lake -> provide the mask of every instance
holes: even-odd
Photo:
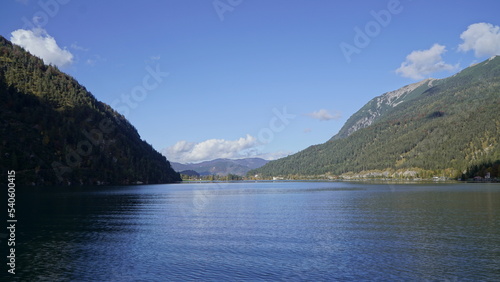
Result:
[[[17,225],[16,232],[16,274],[7,277],[24,281],[179,281],[193,280],[214,281],[305,281],[354,280],[445,280],[453,281],[474,280],[500,281],[500,184],[376,184],[347,182],[241,182],[237,183],[197,183],[112,187],[30,188],[16,194]]]

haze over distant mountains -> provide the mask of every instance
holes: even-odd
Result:
[[[258,168],[268,163],[268,161],[260,158],[246,158],[244,159],[218,159],[192,164],[184,164],[173,162],[171,164],[174,170],[181,173],[190,170],[195,171],[201,175],[201,176],[210,175],[227,176],[225,175],[232,174],[242,176],[246,175],[248,171]]]
[[[489,59],[469,67],[450,77],[443,79],[427,79],[384,94],[373,99],[350,117],[340,131],[324,144],[316,145],[282,159],[270,162],[261,168],[250,171],[249,175],[259,174],[264,177],[278,176],[291,177],[335,177],[341,175],[347,177],[422,177],[427,178],[435,176],[454,177],[481,175],[500,176],[500,56],[494,56]]]

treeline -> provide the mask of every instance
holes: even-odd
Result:
[[[181,172],[181,177],[183,181],[239,181],[245,179],[241,176],[233,174],[223,175],[195,175],[188,173]]]
[[[140,139],[138,132],[124,117],[105,104],[100,102],[73,78],[59,71],[56,67],[44,64],[42,60],[30,54],[20,47],[12,44],[4,38],[0,37],[0,156],[0,168],[2,173],[8,170],[15,170],[18,184],[52,185],[105,184],[157,183],[168,183],[182,180],[179,174],[174,172],[166,158],[153,149],[151,145]]]
[[[265,178],[273,176],[314,175],[338,175],[375,170],[412,170],[416,168],[426,172],[425,177],[431,175],[459,178],[475,165],[494,163],[500,159],[500,62],[500,56],[467,69],[454,76],[435,83],[435,85],[409,101],[404,102],[388,111],[369,127],[356,131],[348,137],[329,141],[323,144],[312,146],[291,156],[272,162],[256,170],[250,171],[248,175],[258,174]]]
[[[485,163],[471,166],[463,175],[462,178],[464,180],[470,179],[475,177],[500,179],[500,160],[498,160],[498,161]]]

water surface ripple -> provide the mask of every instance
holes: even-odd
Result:
[[[113,187],[85,187],[58,189],[29,189],[19,194],[16,204],[18,212],[16,279],[21,281],[183,281],[192,280],[215,281],[304,281],[359,280],[469,280],[500,281],[500,184],[418,184],[396,185],[353,183],[289,182],[269,182],[264,183],[206,183]]]

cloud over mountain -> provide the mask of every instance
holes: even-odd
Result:
[[[166,156],[170,160],[176,162],[184,163],[197,162],[219,158],[240,158],[245,155],[240,153],[245,150],[251,149],[259,145],[258,139],[248,134],[246,136],[238,139],[239,140],[210,139],[199,143],[183,141],[180,141],[173,145],[162,150],[162,154]]]
[[[441,56],[446,52],[446,47],[442,45],[438,44],[434,44],[430,49],[424,50],[419,50],[411,52],[406,58],[406,59],[396,71],[396,73],[402,76],[417,80],[423,79],[427,75],[437,72],[442,71],[451,71],[456,69],[457,67],[444,62]]]
[[[474,51],[476,57],[489,56],[500,55],[500,27],[487,23],[476,23],[469,26],[460,36],[463,41],[463,43],[459,45],[459,50],[465,52],[472,50]]]
[[[35,28],[37,29],[29,30],[19,29],[12,32],[10,37],[11,42],[24,48],[32,54],[41,58],[47,64],[52,64],[62,68],[73,63],[73,54],[67,50],[59,47],[55,39],[51,36],[42,28]]]

